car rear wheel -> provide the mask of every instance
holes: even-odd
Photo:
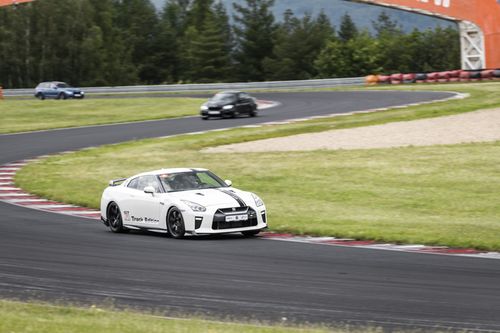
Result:
[[[181,213],[180,210],[174,207],[169,212],[167,219],[167,225],[168,231],[173,238],[179,239],[184,237],[185,233],[185,228],[183,218]]]
[[[113,202],[108,206],[107,213],[107,217],[109,226],[112,232],[116,233],[120,233],[126,231],[126,230],[123,226],[122,218],[120,210],[118,206],[115,202]]]
[[[240,232],[246,237],[251,237],[255,236],[260,233],[260,230],[252,230],[248,231],[246,231]]]

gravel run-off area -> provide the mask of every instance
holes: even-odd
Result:
[[[203,152],[214,153],[248,152],[285,151],[297,151],[320,150],[387,148],[393,147],[441,145],[482,142],[500,141],[500,108],[472,112],[456,115],[425,119],[402,122],[395,122],[386,124],[347,129],[334,130],[322,132],[296,135],[214,147],[204,149]]]

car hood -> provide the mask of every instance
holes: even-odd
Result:
[[[209,101],[204,104],[205,105],[208,107],[222,107],[227,105],[231,105],[235,103],[233,102],[217,102]]]
[[[247,206],[253,202],[250,193],[233,188],[221,188],[219,189],[207,189],[173,192],[168,193],[170,196],[179,200],[186,200],[197,203],[206,207],[214,206],[227,207],[238,207],[240,204],[236,198],[242,201]]]

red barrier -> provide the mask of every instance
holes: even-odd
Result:
[[[470,72],[466,71],[461,71],[460,76],[460,82],[466,82],[470,81]]]
[[[390,76],[386,75],[379,75],[378,78],[378,83],[387,84],[391,83],[390,82]]]
[[[481,79],[486,80],[492,80],[493,78],[493,76],[494,70],[483,70],[485,71],[481,71]]]
[[[437,75],[437,81],[441,83],[445,83],[449,81],[450,76],[450,72],[446,71],[444,72],[438,72]]]
[[[397,73],[389,75],[381,75],[373,76],[377,78],[377,83],[382,84],[389,84],[430,83],[463,82],[472,82],[484,80],[500,80],[500,69],[491,69],[487,70],[477,70],[473,71],[469,70],[459,70],[425,73],[407,73],[405,74]]]
[[[3,92],[3,88],[4,87],[0,86],[0,100],[3,100],[4,98]]]

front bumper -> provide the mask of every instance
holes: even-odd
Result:
[[[229,233],[263,229],[267,228],[267,214],[265,206],[257,207],[250,207],[223,208],[222,209],[208,210],[202,213],[197,212],[192,215],[183,214],[185,224],[187,232],[193,234],[212,234]],[[247,215],[247,220],[230,220],[243,215]]]
[[[200,111],[200,115],[203,117],[220,117],[224,116],[231,115],[234,113],[234,109],[230,109],[226,110],[227,109],[221,109],[213,110],[207,109],[209,110],[202,110]]]

